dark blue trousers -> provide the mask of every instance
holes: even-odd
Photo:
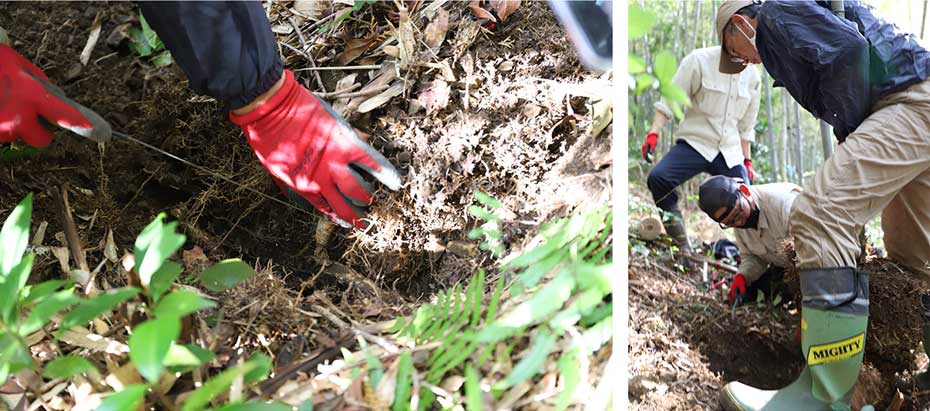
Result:
[[[666,211],[675,212],[679,211],[678,204],[679,197],[677,191],[678,186],[700,173],[705,172],[711,175],[722,175],[741,178],[749,185],[749,179],[748,172],[742,163],[731,168],[727,166],[722,154],[718,154],[712,162],[708,162],[703,156],[683,140],[678,140],[674,147],[670,149],[649,173],[647,181],[647,185],[653,196],[655,202],[658,207]]]

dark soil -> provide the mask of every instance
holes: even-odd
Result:
[[[782,303],[774,307],[770,299],[763,305],[752,303],[743,305],[734,310],[728,305],[723,291],[708,291],[699,272],[686,274],[676,269],[669,248],[669,238],[662,236],[659,240],[645,243],[635,239],[630,262],[630,303],[631,403],[634,409],[693,409],[696,403],[708,409],[717,409],[717,392],[726,382],[736,380],[759,388],[778,389],[793,381],[804,365],[798,334],[800,296],[797,272],[793,267],[786,272]],[[920,296],[930,290],[924,278],[885,259],[870,256],[862,268],[870,273],[870,321],[867,336],[865,363],[853,401],[854,409],[863,404],[874,404],[878,410],[889,405],[897,388],[905,398],[903,409],[923,410],[928,408],[928,394],[913,385],[912,376],[927,367],[927,359],[920,347]],[[731,274],[720,272],[720,276],[729,278]]]

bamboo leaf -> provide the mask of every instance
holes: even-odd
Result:
[[[247,264],[239,259],[227,259],[207,269],[200,275],[199,280],[204,286],[213,291],[222,291],[234,287],[243,281],[256,274],[254,270]]]
[[[75,295],[71,289],[55,293],[43,299],[30,313],[19,329],[19,333],[23,335],[28,335],[40,329],[57,313],[79,302],[80,298]]]
[[[581,367],[578,349],[572,349],[562,355],[557,364],[563,381],[563,387],[558,397],[558,401],[556,407],[556,411],[562,411],[566,409],[571,402],[575,391],[581,380],[580,369]]]
[[[197,293],[189,290],[182,289],[171,293],[167,295],[159,302],[154,311],[156,317],[175,317],[180,318],[199,310],[215,307],[216,303],[206,299]]]
[[[412,388],[412,382],[413,365],[411,353],[405,349],[400,355],[399,360],[395,398],[392,407],[392,411],[406,411],[410,410],[410,403]]]
[[[82,357],[74,355],[67,355],[69,356],[58,357],[44,365],[43,370],[43,375],[47,378],[68,378],[75,375],[96,369],[89,361]]]
[[[13,268],[20,264],[27,247],[32,211],[32,193],[29,193],[13,210],[6,219],[0,231],[0,280],[6,280]]]
[[[483,395],[480,387],[479,380],[476,370],[470,365],[465,368],[465,386],[466,406],[468,411],[483,411]]]
[[[128,342],[130,351],[129,356],[141,375],[149,381],[154,383],[158,381],[165,366],[165,360],[170,348],[180,333],[180,319],[173,317],[164,317],[146,321],[134,328]]]
[[[59,334],[77,325],[85,324],[100,315],[109,311],[119,304],[130,299],[138,293],[140,289],[133,287],[127,287],[110,290],[90,299],[84,300],[80,303],[71,311],[65,315],[59,328]]]
[[[503,390],[531,378],[540,371],[544,363],[555,344],[557,336],[547,331],[543,331],[533,339],[529,353],[515,365],[511,373],[504,380],[494,385],[494,390]]]
[[[125,387],[120,391],[106,397],[96,409],[96,411],[121,411],[134,410],[138,408],[148,387],[142,384],[134,384]]]

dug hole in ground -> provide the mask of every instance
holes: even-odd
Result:
[[[444,340],[404,337],[389,328],[399,316],[409,322],[424,305],[462,311],[458,300],[474,302],[472,319],[459,331],[478,331],[525,302],[560,274],[576,276],[560,294],[567,308],[586,284],[572,264],[595,264],[602,273],[611,261],[610,76],[584,70],[565,34],[544,2],[522,2],[489,31],[482,14],[466,2],[296,2],[265,3],[285,66],[297,73],[297,79],[330,103],[403,173],[402,190],[375,192],[368,231],[346,230],[253,193],[284,199],[218,102],[192,93],[181,70],[157,49],[145,55],[139,51],[140,13],[130,3],[0,3],[0,25],[9,33],[13,48],[42,69],[70,98],[98,112],[120,131],[239,183],[233,184],[122,139],[98,145],[57,130],[51,147],[35,152],[18,143],[0,150],[0,211],[5,218],[28,193],[33,193],[29,252],[36,254],[28,284],[69,278],[83,254],[100,292],[135,284],[123,263],[140,232],[162,211],[187,241],[172,258],[184,268],[172,290],[191,290],[215,305],[185,317],[179,341],[212,351],[214,357],[190,370],[146,385],[140,408],[202,409],[186,403],[203,383],[258,353],[271,359],[267,380],[233,379],[202,407],[246,400],[273,400],[303,409],[344,410],[381,409],[460,409],[470,400],[469,409],[593,409],[607,402],[609,387],[600,380],[610,355],[610,285],[563,327],[550,321],[556,311],[491,344],[470,346],[475,352],[437,375],[430,369]],[[126,353],[132,327],[147,319],[150,302],[141,294],[75,330],[126,350],[54,338],[64,310],[27,340],[36,368],[67,352],[87,358],[96,370],[56,379],[28,369],[15,373],[0,392],[0,408],[94,409],[110,392],[146,382]],[[563,254],[533,279],[521,282],[521,270],[501,268],[515,256],[547,242],[540,230],[552,221],[580,215],[592,241],[585,262]],[[227,258],[242,258],[257,274],[237,286],[218,292],[204,287],[197,278],[208,267]],[[513,375],[524,358],[534,359],[532,372],[517,381]],[[492,295],[500,284],[522,283],[525,289]],[[494,224],[471,213],[468,206],[486,207]],[[489,235],[471,239],[467,234],[479,226]],[[476,191],[488,194],[492,207],[476,198]],[[72,228],[81,244],[76,247],[67,232]],[[567,376],[565,364],[582,364]],[[468,289],[480,271],[483,283]],[[499,256],[486,249],[501,246]]]
[[[738,381],[762,389],[779,389],[794,381],[805,363],[797,333],[800,321],[800,282],[796,267],[787,267],[782,291],[753,300],[734,309],[728,302],[725,288],[711,289],[704,283],[701,263],[696,271],[686,272],[677,264],[672,240],[663,232],[657,239],[647,240],[638,236],[640,222],[660,216],[643,184],[632,181],[629,205],[631,221],[629,277],[630,307],[630,365],[628,369],[631,410],[718,410],[717,393],[728,381]],[[870,312],[864,363],[853,398],[853,410],[870,403],[877,409],[923,410],[930,408],[930,393],[915,387],[912,376],[927,369],[927,357],[921,345],[920,296],[930,290],[925,278],[887,259],[878,257],[869,252],[859,268],[870,273]],[[690,196],[683,196],[682,206],[695,251],[713,260],[712,244],[732,230],[723,231],[700,210]],[[734,274],[707,266],[708,277],[731,281]],[[795,261],[791,242],[785,244],[787,254]],[[695,191],[696,183],[690,183],[681,189]]]

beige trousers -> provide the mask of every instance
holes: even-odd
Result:
[[[885,246],[892,259],[930,276],[930,78],[905,90],[885,97],[876,104],[871,115],[859,126],[821,167],[792,207],[789,229],[795,240],[795,248],[801,269],[829,267],[855,267],[860,248],[857,232],[881,211]]]

